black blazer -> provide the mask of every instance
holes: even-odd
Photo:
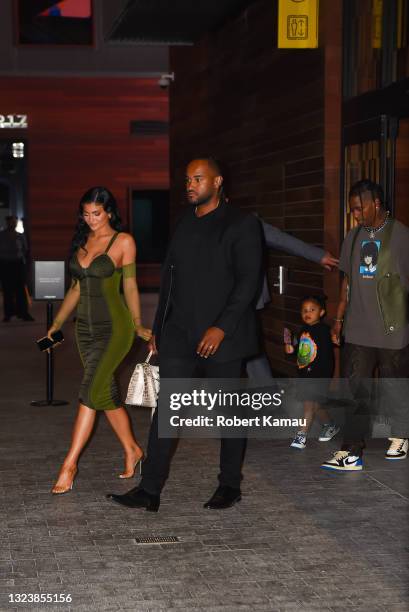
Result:
[[[194,308],[196,329],[191,330],[195,336],[200,338],[207,328],[214,326],[221,328],[225,333],[225,338],[213,358],[217,363],[251,356],[259,352],[258,330],[255,313],[255,305],[262,283],[262,234],[259,221],[254,215],[245,213],[229,204],[222,203],[218,212],[218,221],[210,238],[205,257],[198,265],[198,280],[190,295]],[[159,301],[153,329],[159,350],[161,334],[170,311],[173,276],[176,272],[175,264],[172,260],[172,249],[176,242],[183,239],[187,232],[186,221],[193,213],[190,208],[179,222],[173,235],[163,267]]]

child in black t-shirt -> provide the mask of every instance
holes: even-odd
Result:
[[[298,342],[297,359],[298,374],[301,379],[327,379],[316,383],[305,383],[300,386],[304,408],[305,425],[297,433],[291,445],[292,448],[305,449],[308,431],[317,415],[323,426],[318,441],[329,441],[338,433],[339,427],[332,423],[329,414],[320,404],[326,400],[330,379],[332,378],[334,369],[334,353],[330,333],[330,328],[322,320],[325,314],[325,303],[323,298],[319,296],[310,296],[303,298],[301,304],[301,315],[304,325],[301,330]],[[284,341],[286,354],[290,354],[296,352],[291,340],[291,333],[286,329]]]

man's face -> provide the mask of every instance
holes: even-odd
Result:
[[[350,210],[359,225],[373,226],[377,210],[377,204],[379,207],[379,200],[374,201],[370,193],[363,193],[361,197],[357,196],[350,197],[349,204]]]
[[[186,193],[188,202],[195,206],[205,204],[210,201],[213,197],[217,196],[218,191],[222,183],[222,177],[218,175],[211,167],[206,160],[194,160],[187,165],[186,176]]]

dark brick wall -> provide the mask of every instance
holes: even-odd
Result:
[[[276,4],[270,0],[260,0],[217,32],[209,35],[193,47],[171,49],[170,64],[176,75],[170,94],[172,214],[176,216],[181,205],[185,162],[192,157],[209,152],[227,163],[231,174],[230,196],[232,203],[244,209],[257,212],[267,221],[303,240],[322,247],[324,240],[324,151],[325,105],[324,94],[325,54],[323,48],[312,50],[277,50],[276,45]],[[290,269],[288,288],[284,298],[274,294],[272,301],[262,314],[266,347],[274,368],[283,372],[293,372],[293,368],[284,357],[282,346],[282,331],[285,324],[295,329],[299,321],[299,298],[309,292],[320,292],[323,287],[323,275],[320,266],[275,251],[269,253],[268,270],[271,287],[275,279],[277,266],[283,264]]]

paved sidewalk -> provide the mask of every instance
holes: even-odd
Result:
[[[320,462],[337,449],[337,442],[322,444],[313,441],[304,452],[289,449],[289,441],[249,441],[244,473],[242,503],[224,512],[206,511],[201,507],[215,488],[218,468],[218,442],[214,440],[182,440],[175,458],[158,515],[120,507],[105,499],[105,493],[126,491],[136,481],[120,481],[117,476],[122,467],[121,449],[103,416],[80,464],[80,471],[72,493],[56,498],[49,491],[69,442],[81,369],[72,341],[72,325],[66,325],[66,342],[56,350],[56,397],[70,401],[66,407],[33,408],[28,401],[44,397],[44,358],[31,341],[44,333],[44,304],[35,304],[36,323],[0,323],[1,418],[0,439],[0,610],[46,610],[223,611],[323,611],[409,612],[408,581],[408,559],[409,461],[387,462],[383,459],[384,440],[371,441],[365,457],[365,472],[353,474],[331,474],[319,469]],[[54,597],[71,594],[71,604],[11,603],[10,594],[44,593]],[[146,447],[150,411],[140,409],[131,412],[136,435]],[[176,544],[142,545],[135,539],[150,536],[178,536]],[[144,307],[151,312],[155,296],[143,295]],[[122,372],[125,381],[130,367]]]

